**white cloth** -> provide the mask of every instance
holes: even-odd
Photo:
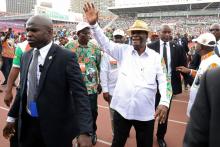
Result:
[[[103,50],[109,54],[119,62],[120,66],[118,78],[111,103],[110,107],[118,112],[126,119],[132,120],[147,121],[154,119],[155,109],[155,96],[157,91],[157,87],[156,78],[159,83],[159,88],[161,95],[161,100],[159,104],[169,107],[170,100],[170,96],[167,96],[167,85],[166,74],[163,70],[163,68],[160,55],[154,51],[146,47],[145,52],[140,55],[138,53],[131,45],[121,44],[115,43],[109,40],[104,34],[101,28],[96,24],[90,27],[93,32],[94,37],[100,45]]]
[[[201,63],[197,72],[194,80],[192,85],[190,89],[190,96],[187,109],[187,116],[190,117],[190,112],[195,100],[196,96],[197,93],[200,86],[200,83],[202,75],[204,74],[206,70],[213,68],[213,64],[215,67],[215,65],[220,66],[220,58],[215,54],[201,61]]]
[[[45,46],[40,49],[39,48],[40,54],[38,57],[38,67],[37,72],[38,70],[37,74],[37,78],[39,83],[39,81],[41,73],[39,69],[39,66],[42,65],[43,67],[44,63],[44,62],[49,51],[52,45],[52,42],[49,43],[49,44]],[[15,118],[8,116],[6,121],[9,122],[15,122]],[[28,92],[29,85],[29,81],[27,78],[27,90]],[[35,48],[34,50],[36,50]]]
[[[170,43],[168,42],[166,42],[167,57],[167,62],[168,66],[167,64],[168,70],[167,68],[168,74],[168,76],[171,76],[171,56]],[[163,42],[160,38],[160,54],[161,58],[163,58],[163,54],[164,40]]]
[[[109,55],[105,53],[104,53],[101,60],[100,69],[100,77],[102,89],[103,92],[109,92],[109,93],[112,97],[114,89],[115,88],[118,76],[118,71],[119,65],[116,60]]]
[[[217,47],[220,54],[220,39],[217,43]]]

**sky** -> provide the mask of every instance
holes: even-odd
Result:
[[[59,11],[67,11],[69,7],[70,1],[71,0],[42,0],[38,0],[38,2],[43,1],[50,1],[51,2],[52,1],[53,7],[55,9]],[[5,1],[7,0],[0,0],[0,11],[6,11]]]

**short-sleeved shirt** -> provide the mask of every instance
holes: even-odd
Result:
[[[13,61],[13,67],[21,68],[20,67],[20,61],[21,57],[24,52],[29,50],[30,48],[30,47],[27,41],[25,41],[23,42],[18,44],[15,51],[15,55]]]
[[[101,52],[98,46],[90,42],[88,43],[87,47],[82,47],[77,40],[75,41],[70,42],[64,47],[76,53],[77,59],[80,66],[80,67],[87,90],[88,94],[93,94],[97,93],[97,87],[99,83],[99,68],[101,60]]]
[[[14,58],[15,53],[14,40],[15,39],[7,39],[7,40],[2,42],[2,56],[8,58]]]

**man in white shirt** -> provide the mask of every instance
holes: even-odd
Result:
[[[214,50],[217,55],[220,56],[220,24],[215,23],[213,24],[212,24],[210,28],[210,32],[215,36],[217,42]]]
[[[183,67],[177,67],[177,70],[181,72],[190,74],[191,76],[195,77],[195,78],[192,85],[190,89],[190,97],[188,105],[187,112],[188,117],[190,117],[190,112],[195,100],[197,92],[200,86],[201,77],[205,72],[206,71],[217,67],[220,66],[220,58],[215,54],[214,49],[214,48],[216,44],[216,40],[214,35],[210,33],[203,33],[205,34],[201,34],[198,38],[193,40],[193,41],[197,43],[196,45],[196,49],[200,55],[201,57],[201,63],[200,63],[198,71],[190,69]]]
[[[164,123],[169,105],[172,92],[171,84],[167,82],[165,71],[166,69],[164,63],[161,59],[160,55],[146,46],[146,42],[148,37],[149,28],[145,22],[138,20],[131,27],[128,31],[131,35],[132,41],[132,45],[120,44],[110,41],[104,34],[103,30],[99,26],[97,22],[98,20],[98,13],[93,4],[88,3],[84,5],[84,9],[88,23],[90,24],[94,37],[100,45],[102,49],[117,60],[120,65],[120,69],[118,74],[118,78],[111,102],[110,107],[115,110],[114,117],[114,135],[112,147],[123,147],[125,144],[131,127],[134,126],[136,133],[137,143],[137,147],[144,147],[142,146],[152,147],[153,142],[154,119],[157,118],[160,123]],[[156,80],[158,80],[160,93],[161,93],[161,100],[155,113],[155,97],[157,90],[157,85]]]
[[[104,53],[101,60],[100,69],[100,76],[101,84],[103,92],[103,98],[108,102],[109,106],[110,104],[115,86],[117,81],[118,76],[118,72],[119,64],[118,64],[116,59],[115,59],[106,53]],[[113,32],[113,39],[115,43],[124,43],[124,38],[125,34],[123,30],[118,29]],[[110,115],[112,128],[112,132],[115,132],[113,131],[114,129],[113,120],[114,110],[110,108]]]

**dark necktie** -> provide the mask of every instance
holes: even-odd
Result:
[[[214,50],[216,54],[216,55],[220,57],[220,55],[219,50],[217,45],[216,45]]]
[[[36,107],[36,98],[38,82],[37,75],[38,58],[38,57],[40,54],[39,49],[38,51],[37,49],[33,51],[33,55],[32,60],[29,67],[28,74],[28,83],[29,81],[27,96],[27,102],[28,110],[31,116],[35,117],[39,116],[38,115]]]
[[[166,67],[167,72],[168,71],[167,58],[167,53],[166,42],[164,42],[163,51],[163,56]]]

